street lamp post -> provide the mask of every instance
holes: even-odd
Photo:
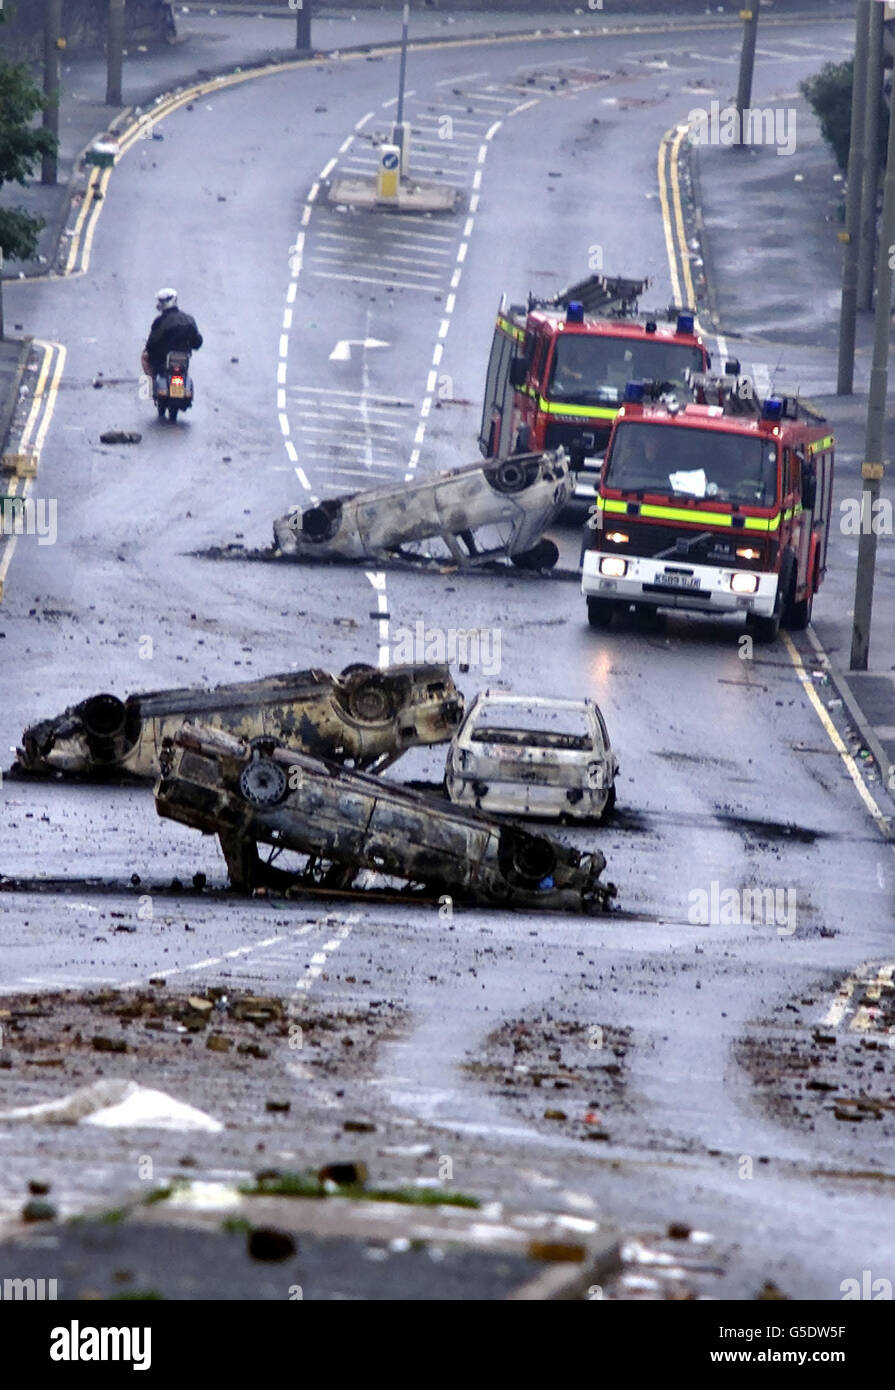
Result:
[[[60,41],[62,0],[45,0],[44,58],[43,81],[45,100],[42,120],[43,126],[57,141],[59,130]],[[58,174],[57,149],[55,142],[53,149],[42,156],[41,182],[46,185],[56,185]]]
[[[296,10],[296,49],[308,52],[311,48],[311,40],[312,0],[290,0],[290,7]]]
[[[109,0],[107,36],[107,80],[106,105],[122,106],[122,80],[125,15],[125,0]]]
[[[410,7],[410,2],[407,0],[403,7],[401,44],[396,118],[392,132],[392,143],[400,150],[400,173],[402,177],[408,173],[409,144],[409,131],[404,122],[404,103],[406,79],[406,70]]]
[[[852,91],[849,157],[847,175],[846,218],[841,294],[837,394],[851,395],[853,388],[857,300],[858,258],[864,160],[864,136],[869,40],[870,8],[877,0],[856,0],[856,33]]]
[[[878,259],[873,351],[862,476],[861,517],[855,592],[850,670],[867,670],[868,660],[877,541],[875,509],[885,469],[883,460],[893,273],[895,254],[895,116],[889,124],[882,219]]]
[[[880,166],[879,131],[882,96],[884,5],[878,0],[873,1],[870,13],[869,48],[864,140],[864,163],[858,255],[857,308],[869,311],[873,306],[873,278],[877,215],[877,201]]]
[[[735,144],[743,147],[746,143],[743,136],[745,111],[750,107],[756,45],[760,6],[760,0],[753,0],[749,7],[741,12],[744,22],[743,44],[741,54],[736,104],[738,119],[738,132]]]

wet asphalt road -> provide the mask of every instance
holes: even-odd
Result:
[[[653,277],[653,303],[672,295],[654,175],[659,137],[706,94],[726,100],[735,82],[733,33],[512,45],[414,55],[407,85],[418,166],[479,200],[453,219],[373,220],[307,200],[321,173],[369,171],[371,139],[392,117],[395,61],[335,63],[248,83],[165,119],[163,141],[140,141],[114,173],[86,277],[8,288],[7,312],[38,336],[65,342],[69,358],[42,460],[40,490],[59,499],[58,545],[20,544],[1,613],[0,746],[14,746],[23,725],[99,687],[122,692],[379,659],[407,627],[484,629],[488,654],[458,680],[468,697],[484,686],[599,699],[620,758],[619,815],[602,830],[569,834],[604,850],[624,916],[586,919],[369,906],[317,909],[229,899],[216,845],[156,816],[146,792],[4,783],[2,873],[106,881],[113,891],[0,895],[4,992],[137,981],[165,972],[172,987],[229,981],[336,1009],[394,1000],[407,1016],[360,1075],[343,1066],[336,1087],[278,1055],[276,1078],[294,1089],[293,1117],[262,1141],[313,1165],[346,1146],[333,1122],[361,1107],[379,1126],[354,1147],[387,1180],[431,1178],[446,1155],[460,1190],[650,1236],[677,1219],[713,1234],[712,1266],[699,1291],[749,1299],[767,1278],[795,1297],[838,1298],[841,1280],[895,1269],[883,1119],[850,1124],[825,1111],[799,1123],[768,1101],[793,1085],[772,1046],[760,1087],[742,1057],[748,1040],[808,1046],[844,976],[891,959],[892,859],[818,722],[782,644],[740,660],[737,627],[676,616],[660,627],[590,632],[576,584],[514,576],[445,577],[207,560],[193,553],[240,538],[248,548],[268,545],[271,520],[293,502],[472,460],[493,315],[500,292],[550,291],[582,274],[597,247],[606,270]],[[594,1098],[572,1086],[563,1121],[544,1118],[559,1101],[477,1074],[503,1024],[549,1033],[548,1016],[585,1029],[629,1030],[618,1096],[606,1098],[607,1142],[587,1143],[580,1118]],[[207,338],[193,364],[198,403],[177,427],[155,422],[138,392],[138,354],[158,284],[174,282]],[[81,1140],[44,1132],[39,1153],[65,1208],[134,1187],[134,1139]],[[755,97],[782,97],[845,44],[846,25],[774,30],[781,61],[763,57]],[[758,924],[693,925],[693,891],[778,889],[796,915]],[[36,1159],[22,1131],[0,1129],[1,1203],[12,1214]],[[220,1173],[251,1172],[262,1122],[247,1105],[241,1127],[201,1160]],[[827,364],[794,344],[788,369],[816,384]],[[406,757],[400,775],[438,777],[439,750]],[[857,1063],[862,1035],[839,1020],[843,1076]],[[204,871],[213,893],[171,897],[164,888]],[[106,428],[143,430],[137,448],[100,446]],[[329,361],[337,340],[368,338],[388,344]],[[179,1140],[151,1139],[159,1171],[177,1163]],[[16,1103],[17,1073],[1,1072],[2,1105]],[[574,563],[579,533],[567,526],[559,539]],[[867,1084],[892,1093],[886,1067]]]

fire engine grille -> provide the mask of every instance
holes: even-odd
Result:
[[[639,522],[624,514],[604,514],[603,529],[594,531],[593,548],[616,552],[621,555],[630,554],[651,557],[673,549],[677,540],[683,536],[695,537],[701,533],[695,528],[690,531],[675,527]],[[669,561],[676,562],[689,558],[695,562],[707,562],[739,568],[761,570],[764,566],[764,544],[748,533],[737,530],[729,534],[719,533],[711,542],[695,547],[688,556],[673,554],[668,556]],[[611,543],[606,540],[607,533],[618,532],[629,536],[629,543]],[[753,548],[759,553],[751,561],[735,555],[737,548]]]
[[[584,449],[585,456],[603,455],[608,443],[611,426],[600,424],[575,425],[563,424],[551,421],[547,423],[545,431],[545,449],[554,449],[561,446],[570,451]]]

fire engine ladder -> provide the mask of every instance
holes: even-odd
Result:
[[[649,282],[646,278],[637,280],[621,277],[593,275],[563,290],[550,299],[539,299],[529,295],[529,309],[539,306],[565,308],[572,302],[582,303],[585,314],[592,315],[603,314],[629,315],[636,312],[637,302]]]

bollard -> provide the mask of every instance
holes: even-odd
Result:
[[[383,145],[380,149],[380,155],[377,176],[376,188],[377,198],[392,201],[397,201],[399,185],[401,154],[400,149],[394,145]]]

